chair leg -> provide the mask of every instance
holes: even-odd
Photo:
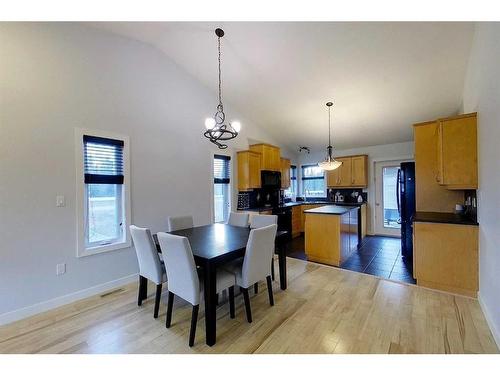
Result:
[[[258,283],[255,283],[254,286],[254,290],[255,294],[258,294]]]
[[[191,324],[189,340],[189,345],[191,348],[194,344],[194,341],[196,332],[196,328],[198,317],[199,305],[195,305],[197,306],[193,306],[192,313]]]
[[[271,267],[272,279],[274,282],[275,278],[275,274],[274,261],[274,256],[273,259],[271,261]]]
[[[247,320],[250,324],[252,322],[252,318],[250,302],[248,290],[248,288],[240,288],[241,292],[243,293],[245,305]]]
[[[142,301],[147,298],[147,284],[148,280],[144,277],[143,276],[139,276],[139,281],[138,300],[138,306],[140,306],[142,305]]]
[[[269,302],[271,306],[274,306],[274,302],[272,286],[271,276],[267,276],[266,278],[267,282],[267,286],[269,297]]]
[[[174,295],[173,293],[169,291],[168,298],[167,310],[166,317],[166,328],[169,328],[171,324],[172,311],[173,307]]]
[[[162,284],[158,284],[156,288],[155,304],[154,309],[154,317],[155,319],[158,318],[158,315],[160,303],[162,288]]]
[[[229,300],[230,314],[230,318],[233,319],[235,318],[235,310],[234,291],[234,286],[230,286],[232,287],[229,287]]]

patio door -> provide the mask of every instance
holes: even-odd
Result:
[[[375,234],[382,235],[400,237],[401,233],[399,206],[400,199],[398,185],[398,179],[400,164],[403,160],[395,160],[397,161],[375,162],[375,199]]]

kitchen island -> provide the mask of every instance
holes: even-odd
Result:
[[[303,211],[305,215],[305,252],[308,260],[334,266],[338,266],[349,257],[351,253],[357,249],[358,243],[358,217],[359,207],[347,206],[339,206],[329,205]]]

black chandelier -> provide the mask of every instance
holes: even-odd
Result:
[[[241,128],[241,124],[237,120],[225,125],[225,115],[223,108],[221,90],[221,57],[220,40],[224,35],[224,31],[218,27],[215,32],[218,38],[218,75],[219,79],[218,84],[218,93],[219,103],[217,106],[217,110],[213,117],[205,119],[205,126],[207,130],[204,132],[204,136],[221,149],[226,149],[228,146],[224,144],[220,141],[227,141],[235,138],[238,134]]]

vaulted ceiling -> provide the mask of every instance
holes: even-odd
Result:
[[[326,101],[333,100],[332,122],[333,142],[337,149],[392,143],[412,140],[412,123],[455,114],[460,108],[465,73],[474,31],[473,23],[433,23],[293,22],[224,22],[220,23],[184,22],[112,23],[92,23],[91,25],[152,44],[209,88],[217,89],[217,43],[214,29],[219,26],[227,32],[222,41],[223,100],[236,107],[247,117],[267,130],[291,149],[303,144],[315,150],[322,150],[327,142],[328,131]]]

